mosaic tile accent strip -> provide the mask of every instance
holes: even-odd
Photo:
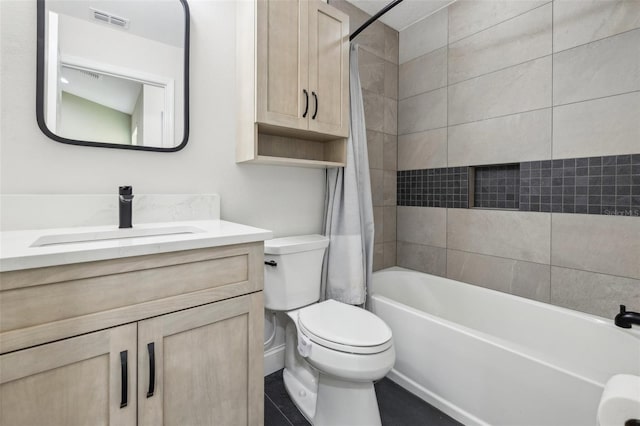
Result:
[[[520,163],[520,211],[530,211],[573,213],[636,216],[640,216],[640,154],[625,155],[542,161]]]
[[[473,207],[486,208],[511,209],[518,209],[520,196],[520,173],[518,164],[511,165],[489,166],[482,166],[474,167],[474,186]]]
[[[523,211],[618,215],[640,217],[640,154],[525,162],[504,166],[475,167],[475,208],[519,209]],[[469,208],[469,167],[447,168],[397,171],[398,206]],[[514,173],[519,168],[518,184]]]
[[[403,206],[468,208],[468,167],[445,168],[397,171],[397,206]]]

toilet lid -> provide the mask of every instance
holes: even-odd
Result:
[[[346,352],[359,353],[378,353],[391,346],[392,333],[386,323],[369,311],[350,305],[331,300],[323,302],[306,307],[298,311],[298,323],[303,333],[313,341],[321,345]]]

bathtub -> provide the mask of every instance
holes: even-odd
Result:
[[[623,373],[640,375],[640,335],[639,331],[619,329],[610,320],[431,275],[396,267],[374,273],[369,308],[392,328],[397,360],[388,377],[418,396],[466,425],[541,425],[576,426],[596,425],[597,406],[606,381],[614,374]]]

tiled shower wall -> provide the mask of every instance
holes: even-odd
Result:
[[[459,1],[399,33],[398,169],[402,171],[631,154],[640,154],[640,1],[577,0],[533,1]],[[397,207],[397,259],[398,265],[562,306],[611,318],[622,302],[632,309],[640,310],[640,217],[478,209],[403,206]]]
[[[397,31],[377,21],[360,34],[356,40],[359,46],[359,68],[363,95],[372,191],[375,228],[374,263],[374,270],[396,265],[396,191],[397,145],[398,53],[399,40]],[[330,4],[348,14],[350,18],[350,32],[354,31],[371,16],[343,0],[328,0]]]

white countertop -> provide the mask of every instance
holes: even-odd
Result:
[[[44,245],[39,247],[32,246],[35,241],[42,237],[59,235],[101,233],[117,230],[117,226],[99,226],[0,232],[0,272],[44,267],[120,258],[244,243],[267,240],[272,238],[271,231],[220,220],[207,220],[203,221],[184,221],[134,225],[131,232],[139,232],[143,230],[157,230],[164,227],[169,228],[183,227],[188,228],[198,228],[202,232],[119,238],[94,241]],[[119,230],[125,237],[128,230]]]

